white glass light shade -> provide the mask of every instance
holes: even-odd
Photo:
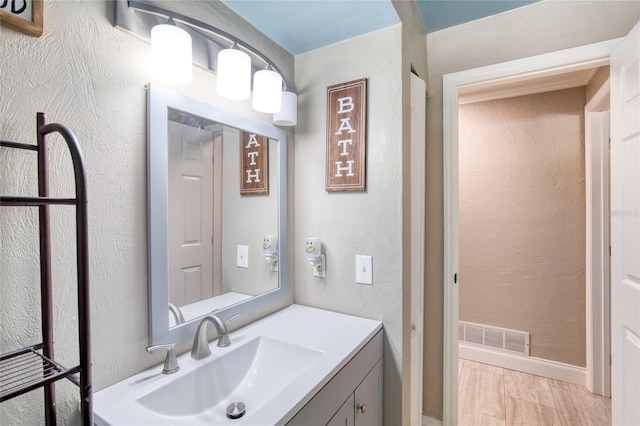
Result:
[[[153,26],[151,33],[153,70],[155,77],[160,81],[172,84],[186,84],[192,82],[192,44],[191,37],[185,30],[181,29],[174,25],[164,24]]]
[[[252,105],[254,110],[266,113],[273,113],[281,111],[282,99],[282,77],[276,72],[269,70],[261,70],[254,73],[253,84],[253,94]]]
[[[251,74],[251,58],[246,53],[236,49],[225,49],[218,52],[217,63],[217,94],[222,97],[234,100],[243,100],[250,98]]]
[[[282,93],[282,103],[280,111],[273,114],[273,124],[281,126],[295,126],[297,123],[297,96],[294,92],[284,91]]]

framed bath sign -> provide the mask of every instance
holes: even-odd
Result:
[[[31,36],[38,37],[42,35],[43,31],[43,0],[0,0],[0,24]]]
[[[366,175],[366,126],[367,78],[361,79],[327,87],[327,137],[326,160],[326,191],[330,192],[347,191],[365,191]]]
[[[269,179],[268,138],[249,132],[242,131],[241,138],[242,147],[240,151],[240,165],[241,169],[240,174],[240,195],[269,195]]]

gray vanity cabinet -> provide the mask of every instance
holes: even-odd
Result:
[[[349,397],[327,424],[327,426],[381,426],[383,423],[382,412],[383,402],[382,398],[383,394],[383,368],[381,359],[356,389]]]
[[[382,426],[383,422],[382,412],[383,404],[383,360],[381,359],[354,392],[355,412],[355,426]]]
[[[355,421],[355,399],[354,394],[351,394],[347,400],[340,408],[333,417],[327,424],[327,426],[353,426]]]
[[[383,331],[381,330],[290,420],[286,426],[382,426],[383,422]]]

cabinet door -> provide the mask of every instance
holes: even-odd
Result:
[[[355,392],[355,426],[382,426],[383,422],[383,358],[375,366],[358,387]]]
[[[341,407],[327,424],[327,426],[354,426],[355,407],[354,402],[354,394],[351,394]]]

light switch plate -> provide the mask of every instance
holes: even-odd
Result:
[[[362,284],[366,284],[373,285],[372,256],[356,255],[356,282]]]
[[[238,245],[237,248],[237,267],[242,268],[248,268],[248,257],[249,247],[245,245]]]

